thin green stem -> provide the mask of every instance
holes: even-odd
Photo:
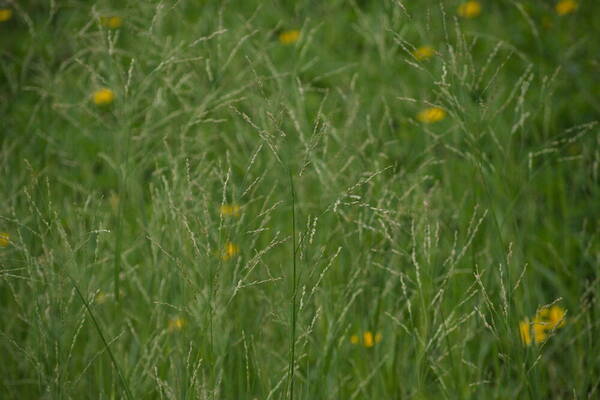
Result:
[[[71,281],[80,299],[84,305],[92,320],[98,334],[101,339],[114,367],[116,370],[126,395],[127,400],[133,400],[133,396],[130,390],[127,380],[118,364],[114,355],[107,341],[99,324],[92,311],[80,290],[75,280],[69,275],[67,275]]]
[[[296,321],[297,315],[296,304],[297,268],[296,228],[295,223],[295,191],[291,171],[289,171],[290,186],[291,190],[292,210],[292,222],[291,226],[292,230],[293,258],[292,281],[291,323],[291,337],[290,352],[289,375],[290,382],[289,387],[289,396],[290,400],[293,400],[294,396],[294,378],[295,356],[296,326]]]

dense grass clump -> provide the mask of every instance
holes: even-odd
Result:
[[[5,399],[567,399],[600,398],[599,260],[600,166],[599,128],[600,3],[594,1],[314,0],[283,1],[0,1],[0,398]]]

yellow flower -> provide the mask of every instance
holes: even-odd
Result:
[[[544,343],[548,338],[548,333],[553,331],[558,328],[564,326],[566,311],[561,307],[557,305],[553,305],[551,308],[546,307],[542,308],[537,311],[532,323],[530,324],[529,319],[527,318],[519,323],[519,330],[521,339],[524,345],[530,345],[532,342],[531,332],[533,329],[533,339],[536,344]]]
[[[8,247],[10,243],[10,236],[8,233],[4,232],[0,232],[0,247]]]
[[[298,30],[288,30],[279,34],[279,40],[281,44],[288,45],[297,42],[300,36],[300,31]]]
[[[428,59],[432,57],[435,53],[435,51],[433,47],[429,46],[421,46],[413,51],[413,55],[417,61],[423,61]]]
[[[547,338],[547,334],[548,324],[537,317],[533,319],[533,323],[529,323],[529,317],[519,323],[519,329],[521,340],[524,345],[529,345],[532,343],[531,330],[533,326],[533,339],[537,345],[538,344],[544,342]]]
[[[224,204],[220,206],[220,212],[221,216],[230,216],[239,217],[240,213],[240,206],[235,204]]]
[[[375,335],[370,331],[365,331],[362,336],[362,345],[367,348],[371,348],[376,344],[382,341],[382,333],[376,333]],[[360,339],[358,335],[352,335],[350,338],[350,342],[355,345],[361,343]]]
[[[122,26],[123,22],[122,18],[118,16],[102,16],[101,18],[100,16],[100,21],[101,25],[110,29],[116,29]]]
[[[560,0],[555,6],[555,10],[556,12],[559,16],[563,16],[574,12],[578,8],[578,4],[577,1],[573,0]]]
[[[7,8],[4,8],[0,9],[0,22],[5,22],[11,19],[13,14],[12,9]]]
[[[99,106],[103,106],[111,104],[114,101],[115,95],[113,91],[109,89],[105,88],[98,90],[94,92],[92,97],[95,104]]]
[[[459,6],[458,11],[458,16],[465,18],[474,18],[480,15],[482,8],[481,4],[477,1],[467,1]]]
[[[520,322],[519,325],[519,329],[521,340],[524,345],[530,345],[531,343],[530,327],[528,318],[526,318],[526,319]]]
[[[229,243],[226,243],[225,247],[221,255],[221,258],[225,261],[229,260],[235,256],[239,253],[239,247],[233,243],[231,242],[227,242]]]
[[[427,123],[434,123],[440,121],[445,118],[446,114],[445,110],[438,107],[432,107],[423,110],[417,114],[417,118],[420,122]]]
[[[181,317],[175,317],[170,320],[168,324],[168,328],[169,332],[179,331],[185,327],[186,323],[185,319]]]

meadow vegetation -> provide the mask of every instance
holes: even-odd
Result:
[[[599,221],[600,5],[597,1],[319,0],[225,0],[79,1],[26,0],[0,2],[0,395],[1,399],[600,399]]]

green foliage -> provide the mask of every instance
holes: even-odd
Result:
[[[484,1],[481,15],[471,19],[458,18],[455,1],[160,1],[88,1],[8,2],[14,16],[0,25],[0,230],[11,237],[6,247],[0,247],[0,392],[5,399],[53,398],[82,399],[418,399],[595,398],[599,394],[600,354],[597,297],[599,289],[599,116],[598,45],[600,4],[582,0],[576,12],[558,17],[552,1]],[[545,343],[523,345],[518,323],[550,303],[567,309],[565,325],[551,332]],[[446,117],[435,123],[419,122],[418,113],[429,107],[441,107]],[[116,95],[111,105],[95,105],[92,93],[106,87]],[[428,45],[436,50],[430,59],[416,60],[413,50]],[[286,45],[278,38],[289,30],[300,30],[299,40]],[[229,204],[240,205],[239,214],[219,210]],[[113,15],[122,19],[118,27],[105,21]],[[364,333],[378,339],[368,346]]]

